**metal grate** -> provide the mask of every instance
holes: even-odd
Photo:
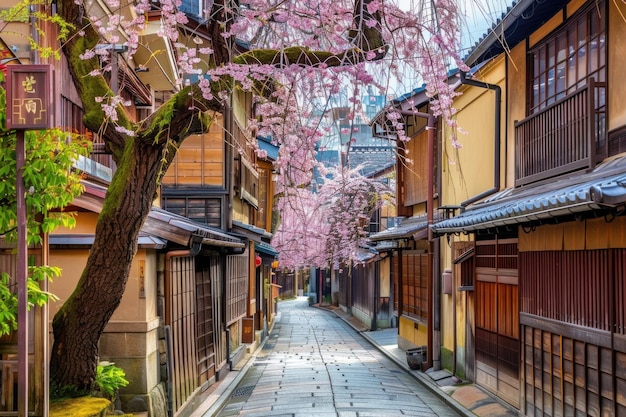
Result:
[[[231,398],[240,398],[250,396],[254,389],[254,386],[247,386],[245,387],[239,387],[235,389],[231,396]]]

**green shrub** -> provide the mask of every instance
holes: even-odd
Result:
[[[126,380],[124,371],[120,368],[116,366],[111,362],[103,361],[98,364],[96,372],[96,385],[100,391],[107,394],[110,398],[114,397],[118,389],[127,385],[130,381]]]

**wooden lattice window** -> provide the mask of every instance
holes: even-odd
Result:
[[[473,291],[475,283],[474,280],[474,256],[475,250],[472,242],[455,242],[455,254],[458,256],[453,260],[453,264],[457,266],[456,272],[460,274],[460,280],[459,291]]]
[[[624,264],[623,257],[626,251],[621,250],[597,250],[526,252],[520,253],[523,275],[521,282],[521,312],[576,325],[607,331],[616,329],[619,333],[623,333],[624,319]],[[615,320],[619,324],[615,327],[611,306],[614,302],[616,310]]]
[[[422,251],[404,251],[402,254],[402,280],[402,311],[404,315],[423,321],[427,321],[428,315],[428,255]]]
[[[240,155],[237,173],[237,177],[240,197],[255,207],[258,207],[258,189],[259,175],[257,171],[245,157],[241,156]]]
[[[248,284],[248,271],[249,267],[247,254],[242,255],[235,255],[227,256],[226,283],[226,321],[229,325],[246,316],[247,312]]]
[[[502,239],[497,241],[477,241],[475,248],[475,256],[476,268],[486,268],[498,270],[517,270],[517,264],[518,252],[517,239]]]
[[[596,82],[606,82],[606,24],[605,1],[590,2],[589,6],[566,24],[551,37],[546,39],[530,52],[531,70],[532,71],[530,89],[531,114],[543,109],[569,94],[584,86],[589,78],[594,78]]]

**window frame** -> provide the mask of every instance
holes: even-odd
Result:
[[[528,51],[528,115],[535,114],[587,84],[590,78],[594,78],[594,82],[606,83],[607,73],[607,21],[606,4],[605,0],[600,0],[583,8],[565,23],[550,36],[545,38]],[[560,56],[560,51],[567,51]],[[593,51],[591,55],[587,51]],[[595,59],[589,59],[590,55]],[[558,80],[563,78],[562,83]]]

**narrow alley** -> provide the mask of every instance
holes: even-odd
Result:
[[[333,313],[308,306],[305,298],[279,303],[279,316],[274,330],[248,370],[217,415],[222,417],[231,416],[290,416],[295,417],[314,416],[318,417],[333,416],[457,416],[457,412],[448,406],[372,345],[356,331]],[[204,417],[211,417],[212,413],[207,412]]]

